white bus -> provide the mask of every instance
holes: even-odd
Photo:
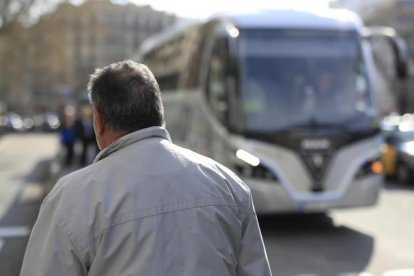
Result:
[[[367,206],[374,205],[377,201],[383,178],[380,148],[382,143],[376,107],[373,76],[374,66],[368,41],[362,36],[363,25],[360,19],[351,12],[336,10],[316,12],[285,10],[253,12],[247,14],[224,14],[213,17],[206,21],[168,31],[146,41],[140,50],[138,60],[148,65],[158,80],[163,94],[167,124],[174,141],[213,158],[234,170],[251,189],[256,209],[259,214],[297,212],[325,212],[333,208]]]

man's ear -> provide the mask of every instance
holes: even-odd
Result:
[[[96,135],[101,136],[105,132],[106,128],[105,120],[104,119],[99,109],[95,107],[93,107],[93,114],[94,124]]]

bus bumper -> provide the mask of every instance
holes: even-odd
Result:
[[[380,191],[383,184],[383,175],[373,175],[358,179],[354,179],[343,192],[337,191],[314,192],[310,191],[305,193],[288,192],[281,184],[277,182],[250,180],[244,180],[251,189],[256,212],[260,214],[293,213],[315,213],[326,212],[332,209],[339,208],[346,208],[372,206],[376,204],[378,200]]]

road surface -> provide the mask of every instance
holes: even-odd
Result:
[[[0,275],[5,276],[13,276],[19,274],[22,258],[30,230],[36,218],[41,201],[49,184],[51,170],[50,161],[54,159],[57,155],[59,150],[59,145],[57,136],[53,134],[14,134],[0,137]]]
[[[372,208],[341,210],[333,211],[326,216],[275,216],[260,218],[260,223],[274,276],[414,276],[414,185],[400,185],[396,183],[386,183],[379,204]],[[39,206],[47,188],[55,181],[55,177],[51,177],[51,171],[55,173],[58,166],[51,166],[59,151],[58,137],[53,134],[16,134],[0,137],[0,276],[14,276],[19,274],[21,262],[29,233],[36,218]]]

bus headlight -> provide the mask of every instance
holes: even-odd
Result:
[[[260,165],[260,159],[254,155],[242,149],[240,149],[236,151],[236,157],[241,160],[254,167],[256,167]]]
[[[384,165],[383,161],[379,158],[375,158],[375,159],[368,161],[363,164],[360,169],[356,175],[356,178],[360,178],[365,176],[382,174],[384,171]]]
[[[234,166],[236,171],[241,177],[261,179],[266,180],[277,181],[277,178],[274,173],[270,170],[262,163],[258,157],[242,149],[236,150],[236,157],[243,162],[239,162]]]

